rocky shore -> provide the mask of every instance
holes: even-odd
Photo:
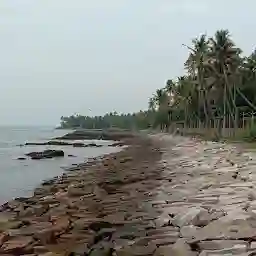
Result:
[[[202,256],[213,255],[255,255],[256,251],[256,194],[255,190],[256,178],[254,171],[256,164],[256,156],[249,154],[229,145],[161,134],[153,135],[148,138],[136,137],[128,140],[130,145],[121,152],[90,160],[79,169],[65,173],[62,177],[45,182],[41,187],[36,189],[33,197],[16,199],[2,206],[0,214],[0,255],[61,256],[70,255],[115,256],[133,256],[198,255]]]

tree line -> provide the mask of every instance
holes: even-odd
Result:
[[[242,114],[247,113],[252,113],[256,111],[256,51],[254,51],[248,56],[242,56],[242,50],[234,43],[228,30],[218,30],[211,38],[204,34],[192,40],[190,45],[182,45],[188,49],[188,57],[184,64],[184,75],[172,79],[168,79],[164,87],[157,89],[149,100],[148,110],[132,114],[124,114],[110,113],[103,116],[97,116],[93,117],[77,115],[61,118],[61,126],[64,128],[76,127],[91,128],[102,128],[115,127],[129,129],[146,129],[150,127],[161,127],[161,129],[167,128],[173,123],[182,121],[185,125],[192,120],[202,123],[207,127],[211,127],[213,121],[217,121],[217,130],[220,137],[223,128],[227,125],[227,119],[232,127],[236,128],[239,124]]]
[[[164,88],[157,89],[155,94],[149,99],[149,108],[153,111],[159,112],[161,116],[160,123],[161,126],[169,126],[172,122],[183,121],[185,126],[190,120],[197,120],[202,123],[207,127],[211,127],[213,121],[217,121],[217,128],[218,136],[222,134],[222,128],[226,128],[228,120],[230,126],[236,128],[239,124],[242,114],[248,113],[252,113],[256,111],[256,51],[254,51],[248,56],[242,56],[242,51],[235,43],[232,39],[228,30],[218,30],[212,37],[208,37],[204,34],[192,40],[192,45],[182,45],[187,48],[189,53],[186,61],[184,64],[185,72],[183,76],[168,80]]]
[[[141,112],[130,114],[119,114],[116,112],[112,112],[108,113],[103,116],[93,116],[73,115],[66,117],[61,117],[61,128],[67,129],[72,128],[98,129],[116,128],[132,130],[137,129],[148,129],[151,124],[150,120],[154,120],[152,116],[150,118],[150,111],[139,111]]]

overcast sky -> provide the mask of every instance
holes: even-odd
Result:
[[[183,74],[183,64],[187,56],[187,50],[182,47],[182,43],[190,44],[191,39],[204,32],[210,35],[220,28],[226,28],[230,30],[235,41],[243,50],[246,55],[253,50],[256,37],[255,0],[236,1],[226,0],[94,0],[0,0],[0,124],[58,124],[60,115],[69,115],[74,113],[89,114],[103,114],[108,111],[128,112],[146,108],[148,99],[157,88],[164,86],[166,79]]]

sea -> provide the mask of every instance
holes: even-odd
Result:
[[[53,127],[13,127],[10,126],[0,127],[0,205],[14,198],[31,196],[34,189],[46,180],[63,174],[69,167],[73,167],[77,164],[86,162],[88,158],[95,157],[121,150],[118,148],[109,146],[114,142],[112,141],[92,140],[84,140],[83,143],[94,143],[103,145],[103,147],[93,148],[74,148],[71,146],[21,146],[28,142],[45,142],[57,137],[62,136],[71,131],[56,129]],[[26,153],[37,151],[42,151],[48,149],[63,149],[66,155],[62,158],[58,158],[37,160],[32,160],[28,158],[25,160],[18,160],[19,157],[24,157]],[[68,155],[72,155],[75,157],[68,157]]]

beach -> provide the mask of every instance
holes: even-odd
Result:
[[[157,134],[148,136],[138,136],[124,140],[127,146],[122,151],[91,159],[78,170],[67,172],[60,177],[45,182],[34,191],[34,196],[27,198],[18,198],[2,206],[0,217],[0,251],[1,255],[42,255],[46,256],[67,255],[123,255],[150,255],[154,256],[175,255],[253,255],[255,248],[255,221],[256,199],[255,188],[256,180],[253,171],[256,161],[255,155],[229,144],[217,142],[206,142],[198,139],[175,136],[168,134]]]

